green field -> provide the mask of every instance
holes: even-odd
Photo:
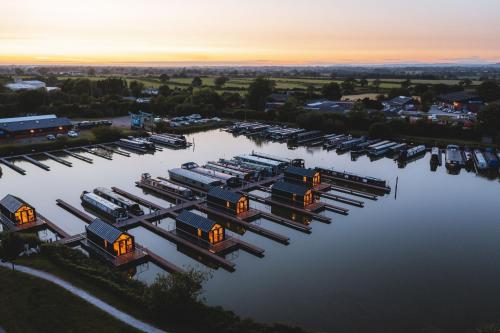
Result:
[[[19,272],[0,268],[0,282],[2,293],[0,300],[0,325],[8,332],[40,333],[45,332],[63,333],[70,332],[104,332],[115,333],[122,332],[126,333],[139,332],[131,327],[120,322],[86,302],[57,286],[51,283]]]

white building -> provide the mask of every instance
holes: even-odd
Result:
[[[36,80],[32,80],[28,81],[18,81],[13,83],[9,83],[4,86],[9,89],[14,91],[23,90],[29,90],[46,89],[46,85],[44,82]]]

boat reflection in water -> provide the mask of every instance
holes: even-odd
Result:
[[[280,206],[272,205],[271,208],[271,213],[280,217],[294,221],[302,224],[307,225],[311,224],[312,220],[311,218],[298,213]]]

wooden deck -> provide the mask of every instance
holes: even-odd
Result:
[[[59,163],[68,167],[72,167],[72,163],[54,155],[50,153],[46,152],[43,152],[45,153],[41,153],[44,155],[50,159],[51,159]]]
[[[318,191],[315,190],[313,193],[325,198],[354,206],[360,207],[364,207],[364,202],[335,194]]]
[[[70,156],[85,162],[91,164],[93,163],[93,160],[90,158],[83,156],[79,154],[75,153],[72,151],[68,149],[69,150],[63,150],[63,152]]]
[[[44,170],[49,171],[50,171],[50,167],[48,165],[44,164],[37,160],[29,156],[25,155],[21,156],[27,161]]]

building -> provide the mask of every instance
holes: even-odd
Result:
[[[484,102],[476,95],[470,92],[462,91],[457,91],[459,92],[454,92],[446,94],[439,96],[439,100],[443,105],[451,106],[454,110],[459,111],[465,111],[478,112],[480,108],[484,105]]]
[[[44,82],[36,80],[31,80],[27,81],[17,81],[12,83],[8,83],[4,86],[9,89],[14,91],[25,90],[29,90],[46,89],[46,85]]]
[[[95,219],[91,224],[86,227],[87,240],[99,248],[114,256],[121,256],[135,251],[135,244],[134,237],[122,231],[116,227],[99,219]]]
[[[321,100],[319,101],[311,102],[304,107],[304,110],[310,111],[314,111],[331,112],[342,114],[348,113],[354,106],[356,102],[348,101],[337,101]]]
[[[285,169],[284,176],[285,181],[294,183],[303,184],[307,186],[312,187],[319,185],[321,182],[321,177],[320,172],[313,169],[308,169],[292,166],[290,166]]]
[[[312,190],[308,186],[292,183],[281,181],[275,183],[272,187],[272,199],[278,201],[284,202],[293,206],[301,207],[302,208],[312,204],[314,200]]]
[[[391,106],[391,107],[403,109],[405,110],[412,107],[414,104],[413,98],[412,97],[402,96],[398,96],[388,101],[387,104]]]
[[[25,137],[36,136],[40,136],[52,133],[56,134],[61,133],[66,133],[73,128],[73,125],[68,118],[59,118],[54,115],[43,115],[41,116],[34,116],[10,118],[6,118],[0,119],[0,139],[8,139]]]
[[[176,230],[182,234],[197,238],[206,242],[212,245],[221,242],[225,239],[225,229],[220,225],[215,222],[204,217],[188,211],[184,210],[176,218]]]
[[[245,195],[239,194],[220,188],[213,188],[208,192],[207,197],[207,204],[209,207],[221,210],[233,215],[237,215],[249,211],[249,198]]]
[[[23,224],[35,222],[37,218],[36,210],[31,206],[27,203],[21,199],[15,196],[9,194],[3,198],[0,202],[0,213],[5,218],[1,220],[7,219],[11,223],[15,225],[23,225]]]

